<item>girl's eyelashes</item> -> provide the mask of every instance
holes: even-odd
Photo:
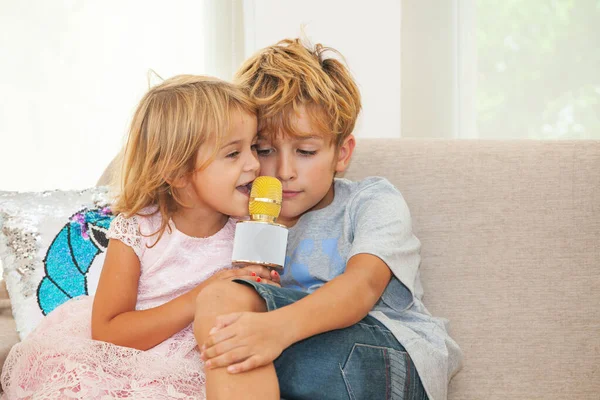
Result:
[[[234,159],[239,157],[241,153],[241,151],[237,150],[231,152],[226,155],[226,158],[230,158]],[[250,146],[251,153],[252,152],[257,152],[258,150],[258,144],[254,144]]]

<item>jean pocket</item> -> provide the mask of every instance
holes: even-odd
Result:
[[[408,353],[386,347],[375,346],[355,343],[345,364],[340,367],[350,400],[369,400],[373,399],[400,400],[405,399],[405,390],[407,379],[407,363]]]

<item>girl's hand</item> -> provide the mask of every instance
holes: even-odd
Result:
[[[242,312],[218,316],[216,326],[210,331],[210,335],[201,349],[201,356],[207,369],[222,367],[227,367],[227,371],[231,373],[245,372],[265,365],[275,360],[291,343],[285,336],[286,328],[283,321],[270,312],[261,313],[247,312]]]
[[[280,286],[280,275],[275,271],[271,271],[266,267],[259,265],[249,265],[244,267],[235,269],[229,269],[218,272],[202,283],[205,286],[217,280],[231,280],[239,278],[255,280],[259,282]]]

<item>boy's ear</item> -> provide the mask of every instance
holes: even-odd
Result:
[[[335,167],[335,172],[338,173],[344,172],[348,166],[356,144],[355,139],[353,135],[349,135],[343,142],[340,146],[338,150],[338,154],[337,161]]]

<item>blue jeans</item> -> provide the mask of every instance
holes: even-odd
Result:
[[[404,348],[387,328],[373,317],[367,315],[363,320],[348,328],[331,331],[316,335],[294,344],[285,350],[274,362],[282,397],[288,400],[305,399],[316,400],[342,399],[361,400],[421,400],[427,397],[418,374],[410,357]],[[235,282],[250,285],[265,300],[268,312],[293,303],[307,295],[305,292],[240,279]]]

